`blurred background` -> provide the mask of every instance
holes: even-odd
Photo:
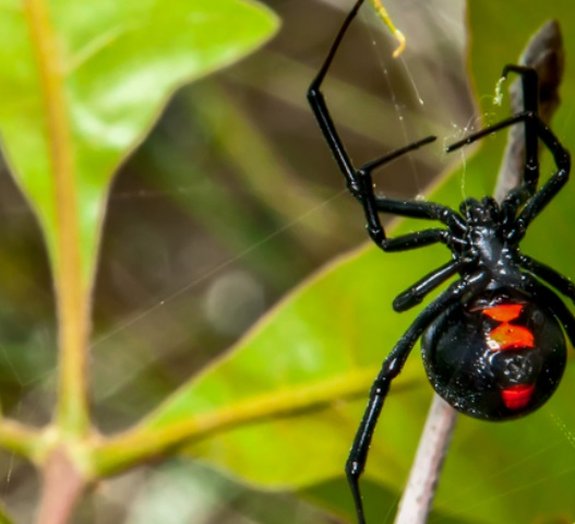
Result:
[[[102,432],[116,432],[134,423],[189,377],[236,341],[246,329],[284,294],[332,258],[366,241],[361,210],[346,192],[343,181],[307,105],[305,93],[352,1],[348,0],[266,0],[283,21],[279,35],[263,49],[233,67],[179,91],[146,140],[125,163],[112,186],[95,292],[92,373],[94,415]],[[326,98],[353,158],[361,163],[430,133],[449,140],[475,121],[464,74],[464,9],[463,0],[386,0],[385,5],[407,39],[407,49],[398,61],[390,58],[395,42],[367,4],[347,37],[325,88]],[[53,408],[55,347],[52,287],[42,240],[34,218],[5,168],[0,177],[0,388],[4,412],[33,425],[46,423]],[[113,523],[337,523],[341,517],[321,511],[299,494],[257,492],[203,465],[182,459],[142,468],[97,486],[80,509],[77,522]],[[389,195],[418,196],[452,159],[443,157],[440,144],[387,168],[377,184]],[[30,522],[38,492],[34,469],[13,455],[3,454],[0,470],[0,498],[17,522]]]

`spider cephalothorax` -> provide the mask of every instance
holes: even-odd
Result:
[[[372,172],[394,159],[433,141],[436,137],[427,137],[358,167],[353,164],[337,131],[320,88],[346,31],[364,0],[358,0],[345,20],[319,72],[309,88],[308,98],[320,127],[352,194],[364,208],[369,237],[385,252],[413,249],[441,242],[451,251],[451,259],[431,271],[395,298],[393,306],[396,311],[405,311],[419,303],[434,289],[451,279],[456,279],[422,310],[386,358],[371,390],[368,404],[351,449],[346,468],[360,523],[365,521],[359,486],[373,432],[392,381],[400,372],[415,342],[421,337],[423,358],[428,377],[436,392],[458,410],[474,417],[492,420],[505,420],[527,414],[541,406],[556,389],[565,367],[566,353],[564,332],[575,346],[575,319],[555,290],[575,301],[575,287],[569,279],[548,266],[522,253],[519,244],[531,223],[552,200],[569,179],[570,156],[552,131],[540,119],[538,111],[538,78],[534,69],[510,64],[503,69],[503,77],[514,72],[522,77],[523,111],[449,146],[450,152],[500,130],[517,124],[524,125],[525,134],[525,157],[523,175],[518,186],[509,191],[499,204],[491,197],[464,200],[458,211],[434,202],[388,198],[375,193]],[[387,238],[379,217],[381,212],[436,221],[442,226],[409,233],[395,238]],[[539,188],[539,141],[552,153],[556,169],[550,178]]]

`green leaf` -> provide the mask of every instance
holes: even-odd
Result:
[[[392,331],[382,319],[391,308],[388,304],[373,306],[374,295],[387,296],[397,283],[382,279],[375,287],[372,278],[380,264],[380,253],[362,250],[315,277],[274,309],[245,339],[222,360],[206,371],[143,423],[151,429],[168,427],[184,417],[201,418],[206,412],[218,417],[218,407],[224,411],[231,409],[229,425],[242,427],[204,441],[194,448],[194,454],[214,458],[254,482],[278,487],[307,485],[339,474],[359,417],[363,402],[337,403],[337,397],[363,398],[377,372],[381,357],[381,341],[398,339],[401,329],[400,322]],[[397,382],[396,392],[423,416],[426,404],[422,380],[416,377],[419,365],[415,358]],[[302,449],[292,443],[307,441],[305,455],[311,458],[302,465]],[[386,464],[397,462],[384,451]],[[403,409],[402,405],[392,403],[388,410]],[[402,271],[398,259],[394,271]],[[397,435],[404,445],[410,445],[401,436]],[[393,476],[394,471],[387,470],[386,477]],[[321,436],[310,441],[309,434]]]
[[[449,254],[441,245],[407,253],[385,255],[370,245],[336,261],[302,284],[273,310],[228,354],[184,386],[140,424],[137,430],[100,449],[99,467],[111,470],[132,452],[133,456],[158,453],[164,445],[188,443],[187,451],[256,484],[276,488],[304,488],[342,475],[343,465],[365,404],[365,397],[383,359],[417,314],[418,308],[399,315],[391,310],[392,299],[426,272],[449,259]],[[492,524],[515,522],[572,522],[575,517],[575,501],[571,488],[575,481],[574,448],[575,412],[571,406],[575,388],[575,368],[570,361],[564,381],[552,400],[534,415],[512,423],[492,424],[461,416],[441,480],[436,506],[440,513],[432,522],[479,522]],[[473,39],[472,70],[479,100],[490,100],[504,63],[515,62],[529,35],[552,15],[560,19],[565,31],[573,27],[575,12],[566,3],[554,0],[525,7],[524,2],[487,0],[469,3],[469,21]],[[394,382],[371,448],[365,478],[392,493],[401,493],[432,393],[415,349],[402,374]],[[568,275],[574,275],[575,244],[571,232],[575,217],[571,184],[533,224],[523,250]],[[490,194],[501,156],[504,135],[493,138],[486,139],[475,158],[466,162],[465,169],[451,175],[429,198],[455,207],[462,199],[462,182],[467,196]],[[567,98],[553,126],[560,138],[573,149],[575,129]],[[574,91],[572,76],[561,89],[565,95]],[[372,516],[386,514],[391,508],[377,507]],[[421,225],[405,222],[400,229],[414,229]],[[567,48],[567,57],[575,56],[573,45]]]
[[[3,507],[0,507],[0,524],[12,524],[13,520],[8,516]]]
[[[132,0],[120,2],[105,0],[90,4],[62,0],[51,2],[48,8],[36,1],[1,0],[0,5],[0,93],[3,103],[0,109],[0,128],[4,152],[13,174],[38,216],[53,263],[58,263],[58,237],[65,211],[61,208],[72,206],[69,217],[76,223],[84,282],[88,283],[93,271],[106,195],[113,175],[126,156],[143,138],[173,91],[182,84],[236,61],[259,45],[273,32],[278,23],[270,12],[254,2],[243,0],[187,1]],[[63,176],[75,203],[67,201],[58,186],[58,176]]]

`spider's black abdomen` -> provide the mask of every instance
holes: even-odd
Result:
[[[464,306],[457,305],[445,311],[427,330],[422,339],[422,353],[427,374],[436,392],[457,410],[477,418],[492,420],[505,420],[525,415],[535,410],[548,400],[559,384],[566,364],[566,347],[563,333],[555,317],[547,308],[524,297],[499,294],[493,297],[482,298]]]

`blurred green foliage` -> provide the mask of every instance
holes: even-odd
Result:
[[[365,240],[361,212],[343,190],[343,184],[305,104],[304,93],[344,14],[309,0],[267,2],[282,14],[284,29],[270,47],[229,70],[180,91],[149,138],[125,161],[110,194],[94,297],[94,331],[91,366],[94,414],[101,430],[112,435],[142,419],[139,428],[152,431],[177,421],[189,423],[226,412],[233,422],[210,433],[196,433],[179,458],[155,468],[142,468],[103,483],[79,511],[78,522],[151,522],[193,522],[330,523],[353,520],[351,501],[341,472],[370,384],[382,359],[416,313],[393,314],[390,299],[448,255],[440,248],[387,256],[368,246],[332,262],[310,279],[303,279],[333,256]],[[441,2],[419,6],[391,0],[385,4],[409,40],[404,62],[391,62],[383,28],[367,7],[351,33],[328,87],[328,97],[355,158],[368,158],[432,131],[449,141],[461,136],[473,115],[466,97],[456,34],[461,26],[461,6]],[[575,476],[573,441],[575,425],[569,400],[575,386],[572,364],[562,386],[549,405],[528,419],[502,425],[460,420],[440,485],[434,523],[571,523],[575,517],[570,488]],[[46,423],[52,411],[55,342],[49,271],[35,220],[8,178],[4,176],[0,202],[5,226],[0,230],[1,388],[5,412],[28,423]],[[368,514],[373,522],[391,522],[432,393],[415,350],[383,411],[365,479]],[[504,3],[486,0],[467,6],[473,87],[490,122],[507,112],[489,105],[502,64],[515,61],[528,36],[549,16],[556,16],[569,28],[570,6],[557,0],[526,8],[517,0]],[[569,275],[575,247],[570,245],[569,188],[537,222],[525,243],[525,251]],[[490,194],[501,153],[502,137],[487,141],[474,159],[465,151],[465,168],[437,188],[431,198],[456,206],[464,194]],[[430,177],[449,162],[437,146],[389,168],[380,183],[389,193],[411,195],[423,192]],[[28,522],[35,483],[31,470],[7,453],[3,496],[10,511]],[[572,147],[568,96],[554,123],[555,132]],[[240,340],[239,336],[281,296],[300,283]],[[234,37],[237,18],[228,18],[221,34]],[[184,38],[175,15],[167,30]],[[110,57],[121,73],[124,54]],[[573,78],[568,74],[562,93],[570,93]],[[148,36],[138,40],[145,50]]]
[[[329,265],[280,303],[221,361],[217,361],[144,421],[144,425],[169,427],[172,419],[179,420],[186,409],[204,419],[207,413],[217,417],[233,409],[231,428],[192,445],[189,451],[256,484],[309,488],[310,493],[322,493],[323,503],[352,517],[349,506],[340,506],[341,495],[311,487],[339,476],[364,405],[362,392],[367,392],[384,354],[413,320],[414,311],[389,319],[391,299],[428,270],[449,259],[442,246],[385,257],[371,246]],[[432,522],[550,522],[563,515],[573,519],[575,508],[570,488],[575,472],[572,438],[575,421],[569,400],[573,393],[573,367],[569,366],[562,389],[544,409],[528,419],[498,426],[471,420],[461,420],[442,480]],[[371,450],[367,478],[397,495],[402,489],[431,394],[415,354],[394,384]],[[502,41],[493,20],[500,6],[494,2],[492,15],[486,5],[471,6],[468,14],[474,43],[471,63],[484,114],[490,122],[506,114],[507,108],[499,109],[492,105],[494,87],[504,63],[514,63],[530,34],[562,6],[546,5],[525,13],[518,4],[505,6],[523,17],[511,37]],[[465,167],[443,181],[430,197],[454,206],[465,196],[481,196],[490,193],[500,160],[505,134],[500,134],[471,159],[469,151],[460,154],[466,158]],[[535,225],[525,245],[526,251],[568,274],[575,248],[557,239],[570,238],[569,228],[575,218],[567,189]],[[569,121],[560,115],[554,127],[569,146]],[[256,413],[251,413],[252,423],[245,426],[244,412],[254,406]],[[410,231],[421,226],[405,222],[400,228]],[[374,522],[383,509],[379,503],[372,516]],[[562,89],[569,93],[569,78]]]

